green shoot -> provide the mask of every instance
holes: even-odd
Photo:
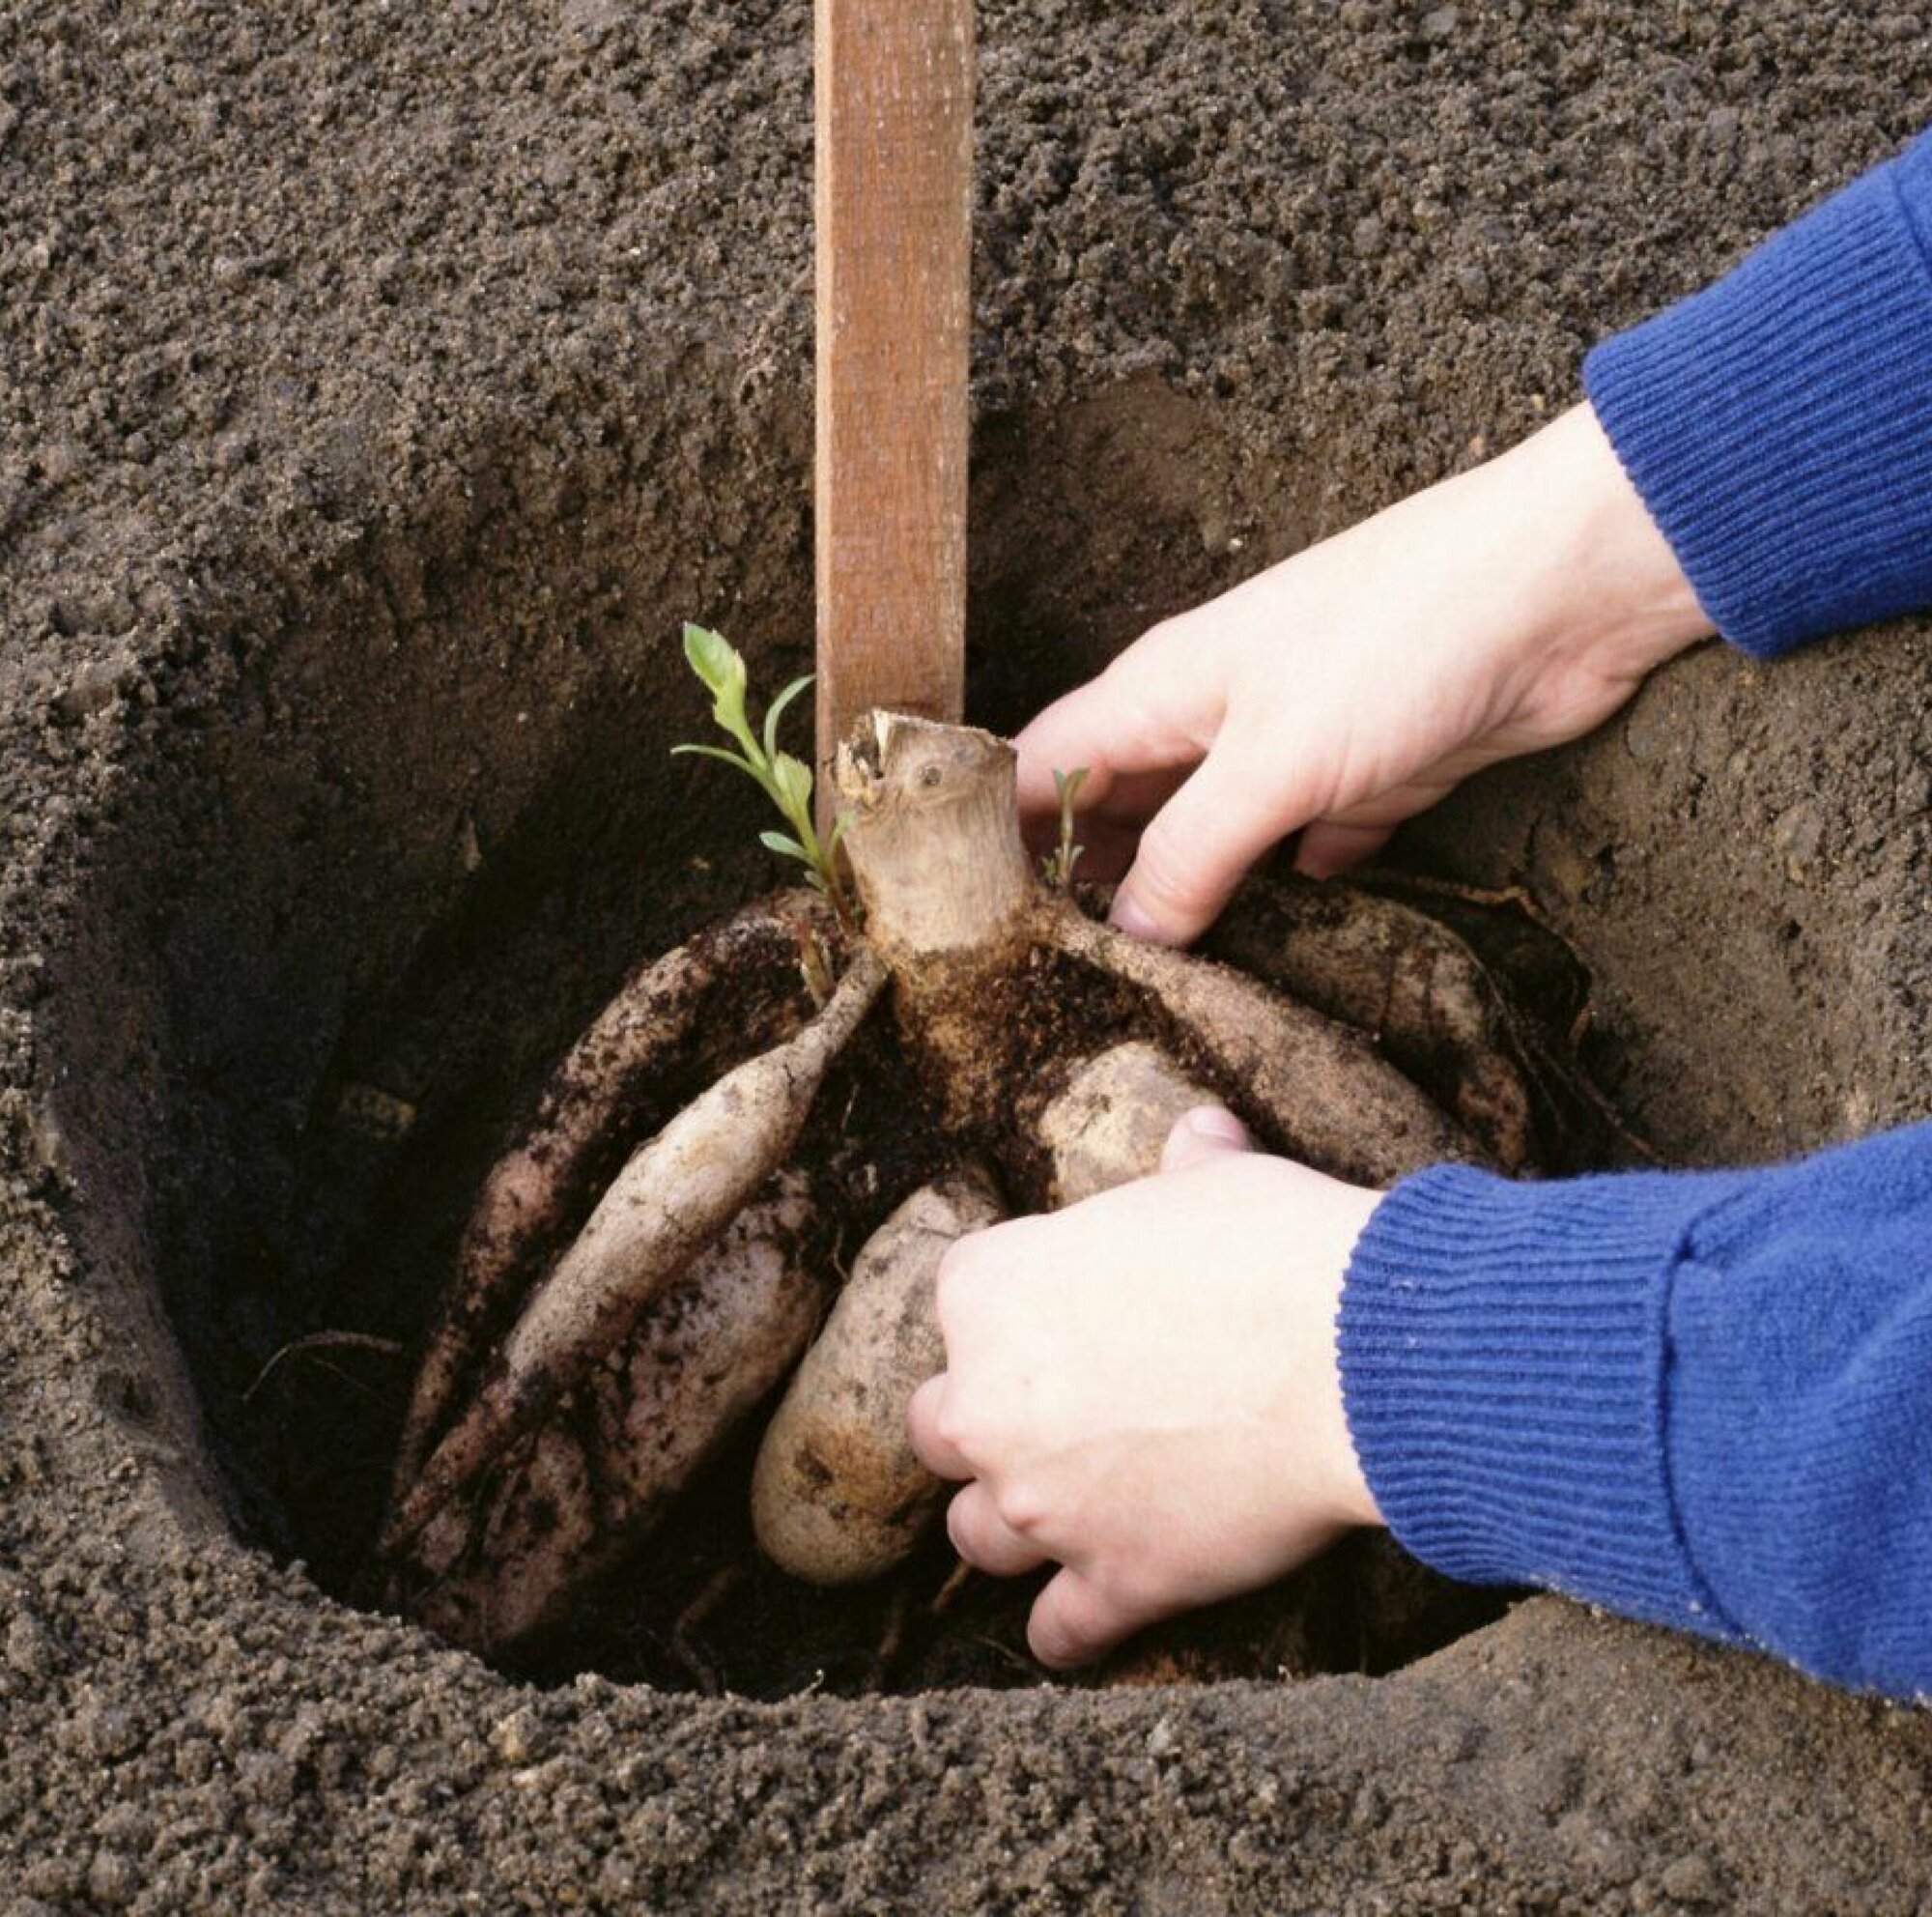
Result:
[[[1043,861],[1044,875],[1048,883],[1062,890],[1070,890],[1075,870],[1083,849],[1073,839],[1077,794],[1089,775],[1090,767],[1080,767],[1067,774],[1056,768],[1053,775],[1059,805],[1059,838],[1056,851]]]
[[[743,657],[719,634],[688,622],[683,631],[685,656],[713,698],[712,718],[736,745],[736,751],[706,744],[679,744],[672,753],[715,758],[746,773],[771,799],[791,830],[760,832],[760,842],[769,849],[805,866],[808,881],[826,897],[846,930],[854,926],[852,906],[837,864],[838,847],[847,817],[842,814],[821,843],[812,818],[813,775],[809,765],[777,746],[778,724],[786,707],[813,682],[810,674],[796,679],[782,689],[766,710],[761,738],[753,734],[745,710],[749,677]]]

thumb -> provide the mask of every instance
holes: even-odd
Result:
[[[1164,1145],[1160,1162],[1161,1174],[1181,1171],[1223,1155],[1247,1153],[1253,1150],[1253,1141],[1243,1122],[1224,1106],[1208,1104],[1191,1108],[1175,1123]]]

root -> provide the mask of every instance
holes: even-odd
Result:
[[[861,950],[821,1014],[791,1041],[736,1068],[715,1083],[634,1156],[514,1325],[479,1395],[435,1448],[397,1508],[381,1547],[386,1555],[400,1551],[441,1506],[544,1418],[560,1396],[623,1335],[641,1310],[722,1231],[788,1156],[825,1073],[878,996],[887,973],[876,956]]]
[[[962,1591],[975,1576],[975,1566],[961,1559],[952,1566],[943,1582],[926,1604],[926,1614],[929,1618],[936,1619],[943,1617],[951,1611]]]
[[[1069,904],[1046,921],[1048,932],[1065,951],[1147,992],[1172,1021],[1180,1036],[1248,1102],[1278,1147],[1334,1176],[1378,1187],[1434,1161],[1482,1159],[1474,1140],[1353,1031],[1209,960],[1130,939],[1086,918]]]
[[[1416,908],[1464,940],[1492,978],[1505,982],[1533,1008],[1539,1024],[1571,1037],[1579,1020],[1586,1022],[1591,987],[1588,969],[1528,893],[1518,887],[1490,889],[1467,886],[1451,880],[1382,870],[1360,875],[1354,883],[1364,892]]]
[[[944,1366],[944,1348],[932,1303],[939,1263],[952,1243],[1004,1216],[1004,1207],[984,1174],[964,1169],[921,1188],[893,1213],[863,1247],[832,1316],[801,1365],[762,1442],[752,1482],[753,1519],[760,1548],[784,1570],[812,1584],[840,1585],[866,1581],[891,1568],[913,1549],[939,1510],[944,1486],[916,1458],[906,1432],[906,1408],[916,1388]]]
[[[721,984],[734,987],[730,1014],[713,1022],[745,1049],[778,1042],[798,1016],[788,998],[759,1000],[742,987],[759,970],[784,979],[795,963],[800,929],[830,938],[831,916],[812,895],[801,890],[737,913],[634,974],[554,1073],[528,1135],[494,1167],[465,1229],[454,1273],[418,1371],[399,1445],[391,1500],[401,1500],[414,1480],[477,1356],[535,1270],[586,1216],[599,1186],[649,1121],[649,1090],[674,1057],[703,1031]]]
[[[911,1593],[901,1588],[892,1594],[884,1626],[867,1660],[867,1670],[863,1689],[865,1695],[873,1696],[882,1693],[890,1680],[895,1666],[904,1650],[911,1615]]]
[[[254,1379],[242,1393],[241,1402],[245,1405],[252,1403],[283,1362],[292,1357],[321,1351],[351,1349],[370,1351],[392,1357],[404,1356],[406,1348],[395,1340],[372,1334],[346,1330],[325,1330],[308,1334],[284,1343],[263,1364]]]
[[[487,1655],[495,1653],[557,1620],[583,1583],[643,1542],[674,1498],[797,1361],[821,1319],[831,1287],[829,1274],[807,1249],[814,1239],[815,1205],[804,1176],[788,1169],[675,1284],[648,1306],[627,1339],[526,1442],[527,1454],[446,1503],[425,1526],[397,1575],[398,1585],[419,1584],[411,1608],[441,1635]]]
[[[719,1674],[702,1652],[696,1638],[698,1631],[743,1585],[748,1574],[748,1564],[741,1560],[719,1567],[674,1619],[669,1639],[670,1654],[705,1697],[720,1696],[724,1685]]]

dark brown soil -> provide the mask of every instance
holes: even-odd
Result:
[[[472,1160],[631,961],[767,879],[749,854],[751,808],[665,751],[690,725],[677,621],[723,625],[771,684],[809,650],[809,15],[804,4],[230,8],[87,1],[0,14],[0,1885],[26,1910],[624,1908],[1911,1908],[1931,1894],[1925,1715],[1833,1696],[1756,1659],[1691,1646],[1544,1598],[1391,1678],[744,1703],[587,1680],[529,1690],[402,1625],[340,1607],[271,1555],[284,1498],[225,1438],[263,1361],[290,1337],[341,1323],[341,1254],[400,1106]],[[1932,37],[1908,8],[1224,4],[1157,9],[991,0],[982,10],[973,713],[1009,724],[1159,615],[1522,431],[1569,400],[1586,343],[1695,283],[1917,127],[1932,77]],[[1526,882],[1604,984],[1606,1065],[1634,1119],[1674,1159],[1761,1156],[1923,1113],[1932,976],[1924,914],[1932,629],[1918,624],[1756,670],[1713,647],[1674,668],[1593,743],[1488,780],[1412,836],[1408,855],[1478,883]],[[384,1353],[336,1353],[346,1392]]]

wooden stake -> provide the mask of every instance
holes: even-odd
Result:
[[[963,717],[973,35],[973,0],[815,0],[815,80],[817,758],[821,771],[860,712],[876,705],[952,723]],[[821,806],[832,782],[820,776]]]

